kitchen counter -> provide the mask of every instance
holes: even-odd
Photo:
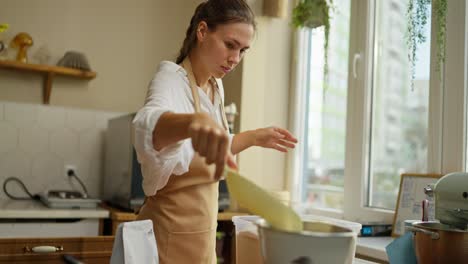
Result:
[[[356,252],[357,256],[360,256],[364,258],[369,258],[374,260],[378,260],[381,263],[388,263],[388,257],[385,249],[387,245],[391,243],[395,239],[392,237],[358,237]]]
[[[0,219],[56,219],[79,218],[109,218],[109,210],[99,207],[95,208],[75,209],[55,209],[47,207],[38,201],[28,200],[0,200]]]

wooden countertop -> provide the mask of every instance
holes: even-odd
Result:
[[[93,208],[69,209],[56,209],[47,207],[38,201],[30,200],[0,200],[0,219],[58,219],[81,218],[109,218],[109,211],[106,209],[101,207]]]
[[[109,216],[112,220],[123,221],[131,221],[136,220],[137,214],[131,212],[127,212],[111,207],[107,205],[100,205],[105,209],[109,210]],[[218,213],[218,218],[217,216],[218,221],[231,221],[233,216],[237,216],[248,215],[248,213],[242,212],[237,212],[225,211],[227,212],[222,212]]]

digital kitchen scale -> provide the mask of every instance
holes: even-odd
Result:
[[[82,193],[76,191],[60,190],[52,190],[45,193],[39,194],[40,200],[43,204],[50,208],[67,209],[93,208],[97,208],[100,202],[101,204],[101,199],[85,198],[83,197]]]

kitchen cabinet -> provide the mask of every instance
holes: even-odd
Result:
[[[0,238],[43,237],[76,237],[87,236],[91,237],[95,236],[102,235],[104,219],[109,218],[109,211],[101,207],[93,208],[71,209],[63,209],[49,208],[36,201],[30,200],[0,200]]]
[[[0,226],[0,238],[7,238],[46,237],[65,237],[88,236],[97,236],[102,234],[102,219],[17,219],[13,220],[9,219],[2,219]]]
[[[218,231],[223,233],[224,235],[222,239],[217,241],[218,246],[222,247],[222,256],[225,264],[235,263],[235,233],[234,226],[232,222],[232,216],[247,215],[247,213],[239,212],[233,212],[228,211],[224,212],[218,212]],[[106,205],[102,205],[102,207],[108,210],[110,214],[108,219],[105,219],[104,229],[103,234],[108,235],[115,235],[118,225],[123,222],[132,221],[136,220],[137,214],[130,212],[126,212]]]
[[[103,263],[109,263],[112,252],[114,236],[98,236],[96,237],[80,237],[58,238],[24,238],[0,239],[0,263],[10,263],[21,264],[25,263],[46,264],[64,263],[63,259],[63,255],[68,254],[86,263],[94,263],[98,264]],[[47,253],[33,253],[32,248],[39,246],[51,246],[57,248],[57,252]]]
[[[77,69],[55,66],[50,65],[34,64],[24,63],[16,61],[4,60],[0,60],[0,68],[8,69],[23,72],[30,72],[42,74],[44,76],[43,93],[43,104],[49,104],[51,92],[52,92],[52,83],[55,76],[66,76],[74,78],[89,80],[96,78],[96,73],[91,71],[85,71]]]

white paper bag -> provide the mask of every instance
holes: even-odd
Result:
[[[113,250],[110,262],[112,264],[138,264],[142,263],[155,264],[159,263],[156,241],[154,235],[152,220],[143,220],[141,221],[137,221],[122,223],[118,227],[113,246]]]

